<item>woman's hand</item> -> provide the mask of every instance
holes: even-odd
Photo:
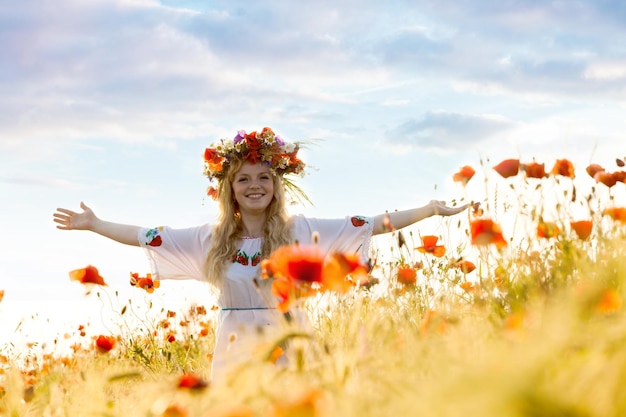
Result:
[[[64,208],[57,208],[57,211],[53,215],[53,220],[58,224],[56,227],[62,230],[92,230],[97,218],[92,210],[81,201],[80,206],[83,211],[81,214]]]
[[[469,204],[461,205],[462,206],[451,207],[447,206],[445,201],[431,200],[429,204],[432,209],[433,216],[434,215],[449,216],[457,214],[465,210],[469,207]]]
[[[68,209],[60,208],[53,214],[53,220],[58,224],[56,227],[62,230],[88,230],[121,243],[133,246],[139,246],[139,241],[137,236],[140,229],[138,226],[116,223],[108,221],[104,221],[97,217],[91,209],[81,201],[80,207],[83,211],[81,214]]]

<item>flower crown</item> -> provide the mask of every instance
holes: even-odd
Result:
[[[298,199],[308,200],[303,191],[290,180],[284,178],[285,175],[303,175],[305,164],[296,156],[300,148],[300,143],[288,143],[266,126],[259,132],[254,131],[250,133],[240,130],[232,140],[222,139],[205,150],[204,157],[204,175],[208,177],[210,181],[214,179],[221,182],[226,176],[227,169],[234,160],[244,160],[253,164],[263,163],[267,165],[273,173],[283,176],[283,180],[286,187]],[[217,191],[214,187],[210,187],[207,192],[212,198],[217,199]]]

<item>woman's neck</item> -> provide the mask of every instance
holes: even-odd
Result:
[[[242,237],[253,237],[251,238],[263,237],[265,228],[266,218],[265,214],[258,216],[242,216],[241,220],[242,232]]]

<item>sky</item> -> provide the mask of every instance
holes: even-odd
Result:
[[[141,249],[127,247],[83,231],[57,231],[51,217],[58,206],[77,210],[82,200],[103,219],[145,226],[187,227],[214,221],[217,206],[204,196],[208,182],[202,175],[203,149],[220,138],[232,138],[238,130],[256,131],[267,125],[286,140],[310,142],[300,153],[310,169],[299,182],[315,205],[291,208],[310,216],[335,218],[355,214],[370,215],[424,205],[430,200],[480,200],[451,179],[461,165],[488,166],[508,157],[551,164],[558,158],[569,158],[580,170],[591,162],[607,165],[626,153],[626,4],[620,0],[514,0],[403,1],[341,0],[308,2],[276,1],[106,0],[26,0],[0,7],[0,192],[2,196],[0,286],[6,293],[0,305],[0,343],[46,338],[85,321],[104,327],[111,323],[106,311],[120,309],[127,297],[146,297],[128,286],[128,272],[148,273],[148,263]],[[109,285],[101,298],[68,279],[68,271],[89,265],[96,265]],[[204,292],[193,283],[169,283],[153,298],[169,307],[174,301],[201,302]],[[423,233],[443,234],[447,223],[432,219],[420,225]]]

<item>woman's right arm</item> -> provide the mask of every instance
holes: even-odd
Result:
[[[139,242],[137,237],[140,227],[136,226],[110,222],[99,219],[90,208],[81,202],[80,206],[83,212],[79,213],[59,207],[53,215],[53,220],[58,224],[57,228],[63,230],[88,230],[121,243],[134,246],[139,246]]]

